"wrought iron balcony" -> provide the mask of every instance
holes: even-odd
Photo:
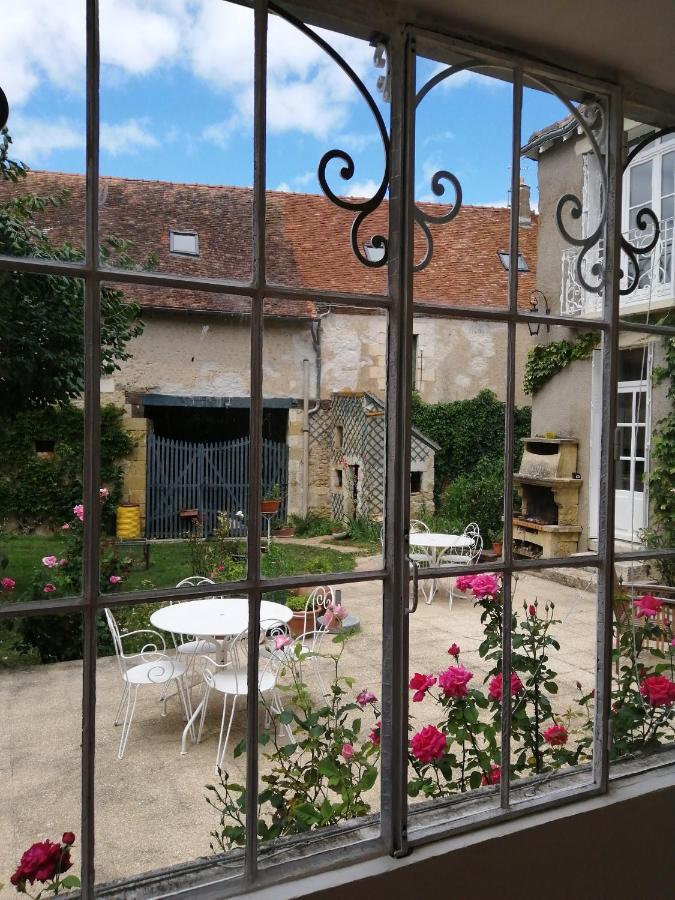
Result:
[[[675,218],[661,219],[659,240],[651,251],[637,257],[638,263],[638,273],[637,284],[631,292],[621,296],[621,311],[625,314],[641,311],[651,308],[663,308],[675,304],[675,267],[673,259],[675,224]],[[562,252],[561,311],[563,315],[579,317],[598,317],[602,311],[602,294],[589,291],[579,278],[578,263],[580,248],[570,247]],[[580,266],[582,279],[591,285],[599,280],[592,271],[595,264],[604,262],[604,242],[600,241],[582,258]],[[636,248],[648,246],[654,237],[650,228],[643,230],[634,228],[623,233],[628,242]],[[621,264],[625,274],[621,281],[621,289],[626,290],[635,280],[635,264],[623,254]]]

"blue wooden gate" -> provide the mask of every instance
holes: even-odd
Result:
[[[224,512],[230,520],[231,534],[245,535],[249,485],[248,472],[249,438],[214,443],[194,443],[163,438],[150,433],[147,439],[146,534],[148,538],[179,538],[184,536],[188,523],[179,516],[182,510],[197,509],[202,517],[206,535],[211,534],[217,522],[218,512]],[[262,445],[263,492],[269,492],[274,485],[280,485],[282,502],[277,518],[283,522],[287,515],[288,448],[286,444],[263,440]],[[243,518],[236,515],[239,510],[245,514]]]

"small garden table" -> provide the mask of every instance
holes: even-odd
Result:
[[[428,565],[432,567],[436,566],[441,555],[444,551],[451,548],[460,551],[470,550],[474,545],[473,539],[465,534],[448,534],[428,532],[414,532],[409,535],[409,543],[411,547],[424,549],[428,558]],[[437,590],[437,579],[432,579],[429,594],[426,601],[429,605],[432,601]],[[472,560],[467,554],[467,564]]]

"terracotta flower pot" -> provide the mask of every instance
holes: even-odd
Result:
[[[261,503],[261,512],[263,513],[270,514],[278,512],[281,504],[281,500],[262,500]]]
[[[503,545],[503,541],[492,541],[492,551],[498,556],[502,556]]]
[[[299,612],[294,612],[292,619],[288,623],[291,634],[297,637],[306,632],[314,631],[316,627],[315,614],[315,610],[308,610],[307,614],[304,610]]]

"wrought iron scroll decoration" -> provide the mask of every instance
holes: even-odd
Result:
[[[632,277],[628,275],[628,285],[624,288],[620,288],[620,294],[625,295],[633,292],[638,286],[641,275],[638,262],[637,255],[645,255],[651,252],[656,246],[660,237],[661,226],[657,216],[650,207],[646,206],[638,210],[636,217],[636,226],[638,230],[645,231],[650,223],[653,228],[652,238],[643,246],[639,247],[629,242],[627,238],[622,235],[621,240],[621,249],[628,257],[633,267]],[[623,167],[624,174],[630,164],[645,147],[659,138],[669,134],[675,133],[675,127],[669,127],[650,135],[638,143],[628,155]],[[620,268],[620,275],[622,279],[626,273]]]
[[[556,209],[556,222],[559,231],[566,241],[573,245],[581,248],[576,259],[576,270],[579,283],[590,293],[600,293],[606,281],[606,276],[603,265],[598,259],[591,267],[590,272],[597,280],[597,284],[593,284],[586,280],[582,267],[587,254],[598,244],[604,233],[606,218],[607,175],[604,164],[605,157],[593,132],[604,112],[600,106],[596,104],[594,117],[587,119],[558,89],[554,83],[543,77],[528,76],[530,80],[539,84],[559,99],[576,121],[588,139],[596,156],[600,163],[600,171],[603,188],[601,195],[601,206],[597,226],[589,236],[579,238],[569,232],[563,220],[563,211],[567,205],[572,204],[568,214],[575,220],[582,218],[583,206],[581,199],[573,193],[567,193],[560,197]]]
[[[354,161],[350,154],[340,149],[331,149],[322,156],[318,166],[318,180],[325,195],[335,205],[346,210],[356,212],[351,228],[351,241],[352,251],[362,264],[370,268],[376,268],[386,265],[388,257],[388,238],[381,234],[375,234],[369,239],[372,246],[383,251],[382,257],[376,260],[369,260],[360,248],[359,231],[365,219],[381,205],[389,185],[390,159],[390,141],[385,122],[373,98],[363,82],[345,59],[322,38],[302,22],[280,7],[269,2],[269,9],[299,30],[328,54],[345,73],[355,86],[366,102],[376,122],[384,148],[385,164],[380,185],[372,197],[364,200],[350,199],[338,196],[327,183],[327,167],[333,160],[339,160],[343,164],[339,171],[341,177],[347,182],[354,177],[355,169]]]
[[[7,98],[1,87],[0,90],[0,130],[5,127],[9,116],[9,107]]]

